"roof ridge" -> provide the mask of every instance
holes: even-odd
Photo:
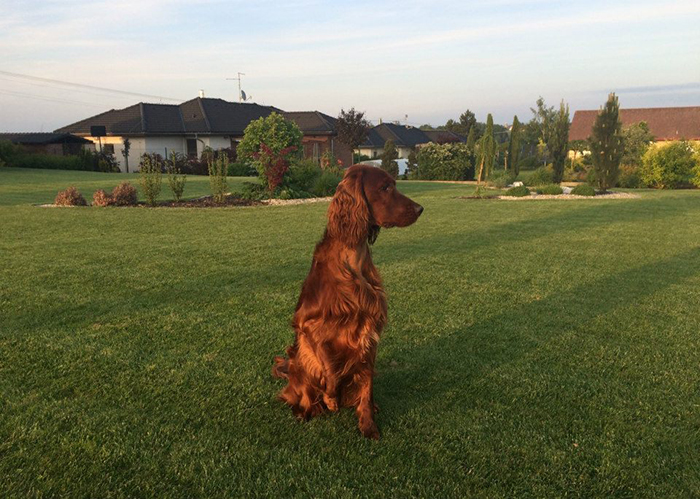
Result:
[[[202,112],[202,115],[206,125],[208,133],[212,133],[212,130],[211,125],[203,105],[202,102],[202,98],[198,97],[196,99]],[[224,99],[219,99],[222,100]]]

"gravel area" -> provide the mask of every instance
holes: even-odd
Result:
[[[288,200],[274,199],[266,200],[262,201],[262,204],[273,206],[286,205],[293,205],[314,203],[330,201],[333,197],[321,197],[319,198],[290,199]]]
[[[545,200],[549,199],[560,200],[576,200],[580,199],[591,200],[620,199],[630,199],[641,197],[637,194],[622,192],[610,192],[605,194],[599,194],[595,196],[582,196],[569,194],[555,195],[548,195],[532,193],[530,196],[517,197],[509,196],[498,196],[494,198],[496,199],[513,201],[530,200]]]

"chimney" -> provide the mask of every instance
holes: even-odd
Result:
[[[205,90],[201,89],[199,91],[199,98],[204,98],[205,94],[204,96],[204,91]]]
[[[382,123],[382,119],[380,116],[379,121],[380,126]]]

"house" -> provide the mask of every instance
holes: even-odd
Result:
[[[0,140],[6,140],[14,144],[23,146],[26,151],[30,152],[57,155],[73,155],[77,154],[84,148],[93,149],[93,142],[69,133],[42,133],[0,133]]]
[[[399,160],[408,158],[410,152],[416,148],[431,142],[443,143],[448,142],[464,142],[467,140],[459,135],[449,131],[424,131],[414,127],[401,125],[393,123],[381,123],[369,130],[366,140],[359,146],[360,154],[365,155],[371,158],[379,158],[383,152],[384,146],[387,140],[393,140],[396,146]]]
[[[206,146],[214,149],[235,148],[248,124],[254,120],[282,110],[272,107],[249,103],[235,103],[216,98],[198,97],[178,105],[139,103],[123,109],[111,110],[58,129],[55,133],[69,133],[85,138],[107,153],[113,154],[122,171],[137,171],[140,158],[144,153],[156,153],[167,156],[176,151],[191,157],[199,157]],[[92,126],[105,126],[106,136],[97,138],[91,135]],[[128,137],[130,145],[128,159],[124,154],[124,142]]]
[[[696,141],[700,139],[700,106],[688,107],[638,108],[620,109],[619,118],[624,128],[642,121],[646,122],[656,142],[674,141],[684,139]],[[591,134],[593,125],[598,114],[598,110],[583,110],[575,112],[569,132],[569,140],[587,140]]]
[[[304,134],[303,141],[304,157],[318,162],[323,155],[328,152],[331,153],[346,166],[350,166],[353,162],[352,152],[348,146],[338,140],[337,135],[336,119],[318,111],[303,111],[301,112],[283,112],[282,115],[287,119],[297,124]]]
[[[199,97],[178,105],[141,103],[122,109],[108,111],[56,130],[57,133],[70,134],[86,139],[97,148],[114,155],[122,171],[137,171],[140,158],[144,153],[158,153],[165,157],[174,152],[181,153],[191,157],[199,157],[206,146],[215,149],[236,148],[250,122],[275,112],[296,123],[304,134],[303,140],[305,157],[318,161],[326,151],[330,151],[346,165],[352,164],[352,155],[348,147],[337,140],[336,119],[317,111],[287,113],[277,108],[250,103],[229,102],[222,99]],[[91,136],[94,126],[105,126],[106,136],[102,137]],[[124,140],[129,139],[128,163],[124,153]]]

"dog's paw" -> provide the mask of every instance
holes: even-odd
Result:
[[[324,404],[325,404],[329,411],[333,412],[337,412],[338,410],[338,403],[336,398],[329,397],[328,395],[324,394],[323,397]]]
[[[359,428],[364,437],[375,440],[380,440],[380,435],[376,424],[373,422],[371,423]]]

